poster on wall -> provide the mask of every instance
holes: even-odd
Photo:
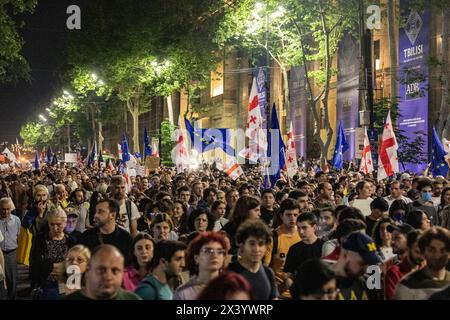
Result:
[[[289,77],[289,83],[290,93],[289,97],[290,107],[290,119],[292,120],[294,132],[294,137],[297,155],[307,158],[306,147],[307,149],[306,138],[307,127],[308,107],[308,103],[307,99],[308,95],[306,91],[306,83],[304,69],[303,67],[295,67],[290,70]]]
[[[356,129],[358,126],[359,81],[359,46],[356,40],[350,33],[346,32],[342,40],[339,45],[338,52],[338,73],[337,77],[336,126],[341,120],[343,125],[346,138],[349,145],[349,150],[343,154],[345,160],[349,161],[355,158],[356,154]]]
[[[400,171],[407,170],[418,173],[427,167],[428,145],[428,73],[427,61],[429,54],[429,36],[430,14],[427,10],[418,12],[410,9],[408,0],[401,0],[400,4],[401,18],[404,23],[400,25],[399,32],[399,69],[398,73],[399,83],[398,88],[399,104],[397,124],[400,131],[408,140],[411,143],[420,143],[422,152],[420,156],[424,161],[418,164],[409,163],[400,164]]]

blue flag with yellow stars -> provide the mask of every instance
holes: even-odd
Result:
[[[342,170],[343,166],[343,155],[349,148],[349,146],[346,140],[343,127],[341,121],[339,124],[334,152],[332,161],[331,165],[338,170]]]
[[[433,127],[432,147],[431,162],[431,167],[433,176],[442,176],[446,177],[449,168],[448,164],[445,159],[446,152],[439,138],[435,128]]]
[[[185,115],[184,116],[185,126],[190,138],[191,144],[191,148],[195,148],[199,154],[217,148],[223,149],[223,151],[232,156],[235,156],[235,152],[234,148],[230,145],[230,141],[231,134],[229,128],[199,128],[195,129]]]

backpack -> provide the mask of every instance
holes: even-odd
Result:
[[[131,205],[131,200],[126,200],[125,202],[126,208],[126,212],[128,217],[130,229],[131,231],[131,220],[132,222],[131,218],[132,214]]]
[[[272,258],[277,254],[278,246],[278,234],[275,228],[272,233],[273,242],[272,255],[271,253]]]

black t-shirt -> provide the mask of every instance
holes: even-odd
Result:
[[[267,225],[271,225],[274,215],[275,217],[278,213],[278,210],[269,210],[266,208],[262,206],[261,207],[261,218]]]
[[[132,243],[133,241],[131,235],[126,231],[121,228],[116,226],[115,230],[109,234],[101,234],[97,227],[85,231],[80,238],[80,243],[88,247],[91,251],[101,244],[109,244],[114,246],[120,250],[123,255],[125,259],[125,263],[127,266],[130,262],[132,250]]]
[[[338,295],[338,300],[370,300],[374,299],[369,294],[367,287],[362,279],[357,279],[338,277],[337,280],[337,287],[340,291]]]
[[[288,272],[295,275],[297,269],[306,261],[312,259],[321,258],[322,252],[322,247],[324,243],[323,239],[318,239],[312,244],[306,244],[305,242],[301,241],[295,244],[290,247],[288,252],[284,267],[284,272]]]
[[[244,267],[237,261],[228,264],[228,270],[235,272],[241,275],[249,282],[252,289],[253,298],[256,300],[271,300],[277,297],[278,293],[275,281],[275,277],[273,272],[270,268],[265,266],[262,263],[259,269],[256,273],[251,272]]]
[[[374,220],[368,217],[366,217],[366,226],[367,226],[366,230],[366,234],[370,236],[371,237],[373,237],[373,231],[377,222],[377,221]]]

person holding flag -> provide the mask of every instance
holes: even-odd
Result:
[[[398,158],[397,153],[398,145],[395,136],[389,110],[386,120],[383,131],[382,139],[378,159],[378,168],[377,181],[387,178],[399,172]]]
[[[342,170],[343,168],[343,155],[349,148],[349,146],[346,140],[343,127],[341,122],[340,121],[337,133],[336,142],[332,161],[331,166],[338,170]]]
[[[365,129],[365,133],[364,144],[361,162],[360,167],[360,171],[365,173],[366,174],[372,173],[374,170],[372,158],[370,142],[368,137],[367,130],[368,129]]]

